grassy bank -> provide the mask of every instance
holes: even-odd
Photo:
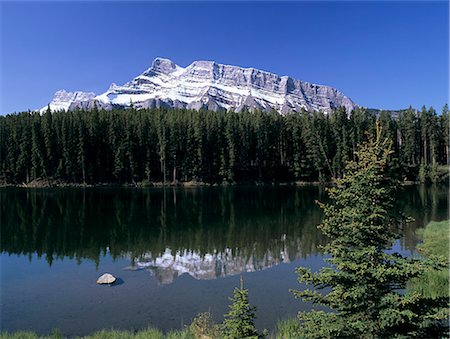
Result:
[[[87,338],[94,339],[126,339],[130,338],[137,339],[185,339],[196,338],[188,329],[177,331],[172,331],[164,335],[160,330],[150,328],[136,332],[112,330],[103,330],[87,336],[81,337],[75,337],[81,339]],[[39,336],[32,332],[19,331],[12,334],[5,332],[0,335],[0,339],[50,339],[65,338],[65,336],[56,331],[52,334],[48,336]]]
[[[449,244],[450,246],[449,220],[438,222],[430,222],[418,235],[423,241],[417,248],[418,252],[425,257],[434,256],[439,256],[449,264]],[[412,290],[419,292],[425,296],[434,298],[439,297],[449,297],[449,268],[442,270],[430,270],[425,276],[413,280],[409,287]]]
[[[81,336],[75,338],[79,339],[200,339],[220,339],[221,335],[210,335],[211,328],[202,328],[191,326],[181,330],[164,333],[157,329],[151,328],[135,332],[114,330],[105,330],[99,331],[87,336]],[[270,339],[290,339],[296,337],[299,329],[300,324],[298,320],[294,318],[295,319],[282,320],[278,322],[273,333],[267,335],[265,338]],[[3,332],[0,336],[0,339],[53,339],[66,338],[56,329],[51,335],[45,336],[40,336],[32,332],[23,331],[12,333]]]

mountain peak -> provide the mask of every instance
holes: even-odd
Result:
[[[215,61],[205,60],[199,60],[191,63],[188,67],[211,67],[215,65],[216,63]]]
[[[175,64],[172,60],[165,58],[160,57],[156,57],[153,61],[152,64],[151,69],[158,72],[165,74],[168,74],[173,72],[176,71],[179,66]]]

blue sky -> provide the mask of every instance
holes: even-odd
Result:
[[[447,1],[401,2],[377,1],[264,2],[151,2],[89,1],[67,2],[1,2],[1,93],[0,114],[44,107],[58,89],[92,91],[99,94],[107,90],[111,83],[123,84],[148,68],[156,56],[168,57],[181,66],[186,66],[195,60],[214,60],[221,63],[253,67],[311,82],[336,87],[362,106],[387,109],[397,109],[409,106],[418,107],[431,105],[439,111],[448,100],[449,92],[449,6]]]

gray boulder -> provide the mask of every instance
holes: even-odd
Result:
[[[108,273],[105,273],[97,279],[97,284],[112,284],[116,281],[116,277]]]

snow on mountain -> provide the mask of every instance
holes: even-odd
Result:
[[[219,64],[212,61],[196,61],[184,68],[177,65],[171,60],[157,57],[150,68],[127,83],[121,86],[114,84],[103,94],[96,96],[92,93],[78,92],[70,93],[63,91],[58,91],[50,104],[52,110],[69,110],[77,108],[92,108],[95,102],[99,108],[110,109],[114,107],[128,107],[132,105],[137,109],[141,108],[168,107],[178,108],[240,111],[244,109],[251,111],[258,109],[265,111],[275,110],[282,114],[301,110],[316,111],[321,110],[328,113],[334,109],[341,106],[350,111],[358,106],[340,91],[328,86],[317,85],[253,68],[248,68]]]
[[[55,94],[53,99],[49,105],[51,110],[54,111],[64,110],[68,110],[82,104],[83,102],[87,102],[94,99],[96,95],[92,92],[84,92],[80,91],[72,92],[67,92],[64,90],[58,90]],[[40,112],[44,112],[48,109],[48,105],[39,110]]]

